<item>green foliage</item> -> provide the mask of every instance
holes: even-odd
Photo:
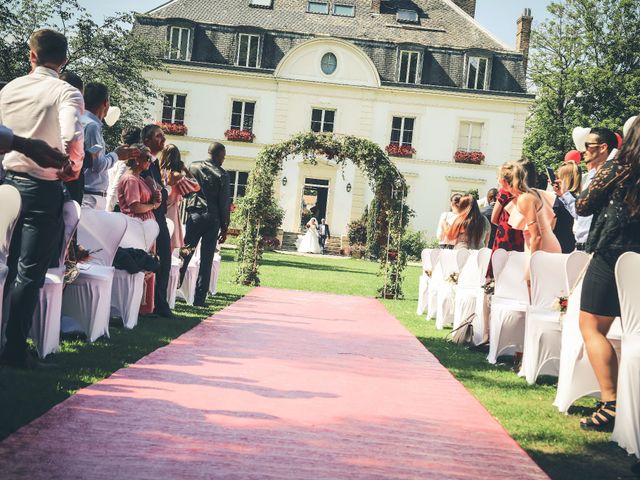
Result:
[[[408,260],[415,261],[419,261],[421,258],[421,254],[424,249],[427,248],[427,242],[423,232],[408,229],[404,234],[402,241],[402,250],[406,255]]]
[[[157,93],[149,80],[143,75],[146,71],[163,69],[161,59],[155,54],[160,48],[148,39],[131,31],[133,16],[129,13],[121,13],[105,18],[102,23],[97,23],[77,0],[50,0],[46,1],[24,0],[2,0],[0,4],[0,81],[7,82],[30,71],[28,40],[32,32],[41,28],[52,28],[65,34],[69,40],[69,62],[65,69],[77,73],[85,83],[96,81],[106,84],[110,90],[112,105],[120,107],[122,111],[121,120],[112,127],[105,127],[105,139],[111,148],[119,143],[120,132],[128,125],[142,125],[144,120],[150,117],[148,107]]]
[[[301,155],[305,162],[315,165],[317,162],[316,155],[324,155],[328,159],[343,167],[349,160],[365,173],[380,205],[380,213],[376,238],[389,238],[398,245],[406,224],[404,217],[407,211],[404,204],[407,188],[404,179],[387,155],[377,144],[362,138],[325,133],[306,132],[298,134],[279,144],[265,146],[258,155],[255,168],[250,174],[246,193],[237,216],[242,233],[239,239],[237,281],[245,285],[259,285],[260,281],[258,271],[262,256],[261,228],[265,225],[274,194],[273,188],[275,179],[281,171],[283,161],[292,156]],[[401,272],[404,265],[401,261],[388,261],[386,249],[380,264],[385,278],[385,284],[382,288],[386,295],[401,296]]]
[[[471,189],[466,192],[466,194],[468,194],[472,195],[475,199],[477,202],[479,199],[479,192],[477,188],[475,189]]]
[[[368,243],[367,241],[368,254],[370,258],[379,258],[382,246],[385,244],[380,242],[382,241],[387,242],[379,233],[379,223],[382,219],[378,201],[375,194],[368,209],[367,235]]]
[[[535,161],[539,169],[546,165],[555,166],[561,162],[566,152],[575,148],[570,134],[575,126],[591,127],[602,126],[619,131],[627,118],[640,111],[640,41],[640,3],[636,0],[568,0],[549,4],[550,18],[534,30],[532,38],[532,53],[529,63],[529,73],[538,90],[531,117],[528,121],[524,150],[525,156]]]
[[[367,230],[365,222],[361,219],[351,221],[348,226],[348,235],[349,241],[351,245],[365,245],[367,242]]]

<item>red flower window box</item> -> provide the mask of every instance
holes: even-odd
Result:
[[[416,149],[409,145],[389,144],[385,149],[389,155],[400,157],[410,157],[416,153]]]
[[[172,135],[183,136],[187,135],[188,130],[186,126],[187,125],[175,123],[158,122],[157,125],[162,129],[165,134]]]
[[[485,155],[481,152],[456,151],[454,157],[455,162],[458,163],[476,164],[477,165],[481,164],[485,159]]]
[[[234,141],[251,143],[255,139],[255,135],[251,131],[245,130],[229,129],[224,134],[226,139],[230,141]]]

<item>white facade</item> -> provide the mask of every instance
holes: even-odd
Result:
[[[185,124],[188,128],[188,136],[168,136],[168,141],[179,146],[186,162],[205,158],[210,141],[221,141],[227,148],[226,170],[251,171],[261,146],[282,141],[299,132],[310,130],[312,108],[335,110],[334,132],[368,138],[383,148],[389,144],[393,116],[415,118],[412,145],[417,151],[412,158],[391,157],[410,185],[408,204],[416,213],[412,227],[434,237],[438,215],[447,208],[451,192],[478,189],[481,195],[496,185],[497,167],[504,162],[520,158],[526,118],[531,100],[522,96],[474,91],[392,87],[382,86],[376,69],[364,52],[348,42],[325,38],[311,40],[291,50],[283,59],[273,75],[193,66],[169,65],[169,73],[153,72],[148,75],[163,93],[186,95]],[[283,227],[284,231],[298,231],[305,177],[329,181],[327,220],[334,235],[346,233],[348,222],[359,217],[372,196],[365,177],[351,164],[343,170],[323,159],[314,167],[293,159],[285,162],[282,174],[276,185],[281,205],[287,211]],[[231,142],[225,139],[224,132],[230,128],[233,101],[255,101],[254,143]],[[487,156],[483,165],[455,164],[453,157],[458,147],[462,122],[475,122],[480,133],[480,150]],[[322,57],[329,51],[337,57],[337,68],[333,74],[325,76],[320,67]],[[155,121],[160,120],[162,107],[158,102]]]

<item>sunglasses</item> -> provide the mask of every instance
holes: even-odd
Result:
[[[585,149],[587,149],[587,150],[592,146],[598,146],[602,145],[602,143],[592,142],[585,142]]]

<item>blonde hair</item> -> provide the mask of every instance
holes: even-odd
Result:
[[[567,190],[576,196],[580,195],[581,189],[581,176],[579,168],[575,161],[570,160],[561,165],[557,172],[557,178],[565,185]]]
[[[526,181],[526,171],[520,162],[506,162],[499,168],[499,178],[504,181],[513,189],[525,193],[529,191],[529,188]]]
[[[160,168],[163,170],[167,170],[180,171],[183,165],[182,163],[180,151],[176,145],[171,144],[167,144],[164,148],[159,154],[158,157]]]

